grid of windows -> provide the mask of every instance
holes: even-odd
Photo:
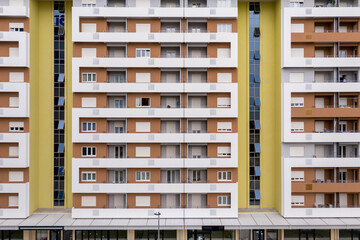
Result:
[[[249,134],[250,154],[249,158],[250,162],[249,177],[249,200],[251,206],[260,206],[260,132],[260,62],[260,2],[251,2],[249,5],[249,91],[250,95],[249,108],[249,116],[250,123]]]
[[[64,206],[64,184],[65,174],[64,170],[65,148],[65,138],[64,134],[65,130],[65,92],[64,94],[65,86],[64,75],[65,71],[64,36],[64,25],[65,6],[64,2],[55,2],[54,3],[54,206]]]
[[[109,239],[114,240],[126,240],[127,238],[127,231],[125,230],[79,230],[75,231],[75,240],[90,240],[101,239],[105,240]]]

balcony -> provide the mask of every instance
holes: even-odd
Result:
[[[335,79],[334,74],[334,72],[330,71],[315,71],[314,76],[314,83],[354,83],[359,82],[358,77],[358,73],[357,71],[345,70],[341,70],[340,68],[339,77],[338,79]]]
[[[358,7],[358,1],[356,0],[338,0],[334,1],[322,0],[315,0],[314,5],[314,7],[318,7],[319,8],[323,7],[327,8],[340,7]]]

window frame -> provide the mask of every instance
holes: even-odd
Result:
[[[97,82],[97,73],[85,72],[83,72],[82,75],[81,82],[86,83]],[[86,81],[84,81],[84,76],[86,76]],[[91,81],[88,80],[90,76],[91,80]]]
[[[149,97],[137,97],[136,100],[136,107],[151,107],[151,98]],[[149,105],[147,106],[142,105],[143,98],[144,99],[148,99]],[[138,104],[140,103],[141,105]]]
[[[97,123],[95,122],[82,122],[81,124],[81,128],[82,132],[96,132],[97,130]],[[84,126],[86,126],[86,129],[84,129]],[[90,129],[89,127],[90,125]]]
[[[136,171],[135,176],[136,183],[137,182],[150,182],[151,176],[151,172],[149,171]]]
[[[223,195],[219,196],[217,196],[217,206],[231,206],[231,196]]]
[[[81,181],[84,182],[96,182],[96,171],[82,171],[81,174]]]
[[[230,23],[218,23],[217,26],[217,32],[220,33],[220,32],[223,33],[232,33],[232,24]]]
[[[231,182],[232,180],[232,171],[218,171],[217,174],[217,180],[220,182]],[[230,180],[229,178],[230,176]]]
[[[135,57],[138,58],[151,58],[151,49],[149,48],[136,48],[135,53]],[[144,57],[143,55],[142,57],[142,53],[145,53]],[[140,55],[138,57],[138,53],[139,51]]]
[[[9,122],[9,132],[24,132],[24,122]],[[20,126],[11,126],[11,123],[22,123],[22,127]]]
[[[82,146],[81,149],[81,156],[84,157],[96,157],[97,153],[97,148],[94,146]],[[84,149],[86,149],[86,155],[82,154],[84,153]],[[91,153],[89,156],[88,152],[89,154],[89,148]],[[95,154],[93,154],[94,152],[95,149]]]

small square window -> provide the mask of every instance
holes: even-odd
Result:
[[[260,190],[255,190],[255,198],[256,200],[260,200],[261,198]]]
[[[63,153],[64,151],[64,144],[59,144],[58,147],[58,153]]]
[[[64,74],[59,74],[58,78],[58,82],[64,82]]]
[[[254,37],[260,37],[260,29],[261,28],[258,27],[254,28]]]
[[[64,120],[60,120],[58,123],[58,125],[57,129],[64,129]]]
[[[260,83],[261,82],[260,75],[256,74],[255,76],[254,74],[254,82],[256,83]]]
[[[64,97],[59,97],[58,100],[58,104],[56,105],[60,106],[63,106],[64,104]]]
[[[255,129],[261,129],[260,122],[259,120],[255,120]]]
[[[260,145],[261,144],[257,143],[253,145],[255,146],[255,152],[258,153],[262,152],[261,151]]]
[[[260,60],[260,51],[255,51],[254,56],[254,60]]]
[[[260,167],[255,167],[255,176],[261,176],[261,174]]]
[[[261,106],[261,103],[260,98],[255,98],[254,105],[257,106]]]

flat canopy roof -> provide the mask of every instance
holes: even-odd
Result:
[[[238,218],[210,218],[192,219],[188,218],[182,219],[176,218],[160,219],[160,228],[165,230],[176,229],[200,229],[204,226],[224,226],[226,230],[239,229],[360,229],[360,218],[285,218],[276,212],[248,212],[239,214]],[[25,230],[50,229],[79,230],[126,230],[130,229],[135,230],[153,230],[157,229],[157,218],[145,218],[141,219],[137,218],[105,219],[92,218],[84,219],[75,219],[71,217],[71,213],[53,213],[49,214],[41,213],[35,213],[25,219],[0,219],[0,230],[16,230],[21,229]]]

